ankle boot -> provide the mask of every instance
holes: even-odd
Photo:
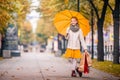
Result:
[[[74,69],[71,74],[71,77],[76,77],[76,74]]]
[[[81,72],[77,69],[79,69],[77,66],[76,71],[78,73],[79,77],[82,77],[82,72]]]

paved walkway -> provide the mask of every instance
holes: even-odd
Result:
[[[115,77],[111,75],[105,73],[94,69],[92,68],[91,67],[90,73],[86,75],[84,74],[82,78],[78,77],[74,78],[70,76],[71,72],[71,66],[69,65],[72,65],[68,62],[69,61],[60,57],[55,57],[54,55],[47,52],[43,53],[33,52],[31,53],[22,53],[21,57],[14,57],[10,59],[5,59],[1,61],[0,62],[0,80],[120,80],[120,78]]]

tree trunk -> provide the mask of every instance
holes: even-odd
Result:
[[[98,28],[98,39],[97,52],[98,50],[97,59],[99,61],[104,61],[104,48],[103,35],[103,27],[101,19],[99,19],[97,24]]]
[[[106,10],[107,12],[108,1],[110,0],[103,0],[104,2],[104,4],[102,10],[101,17],[99,17],[98,10],[95,6],[95,3],[94,5],[93,0],[88,0],[92,6],[95,11],[97,17],[97,21],[98,33],[98,42],[97,49],[98,53],[97,58],[98,61],[104,61],[104,48],[103,35],[103,27],[105,18]]]
[[[113,63],[118,64],[119,64],[119,55],[120,57],[119,52],[119,7],[120,3],[119,0],[116,0],[115,3],[115,11],[114,9],[113,13],[114,27],[114,46],[113,59]]]
[[[107,9],[108,1],[110,0],[104,0],[104,3],[101,16],[98,20],[97,27],[98,25],[98,48],[97,46],[98,53],[98,57],[97,55],[98,59],[97,57],[98,61],[104,61],[104,46],[103,33],[103,28],[105,17],[105,16]]]

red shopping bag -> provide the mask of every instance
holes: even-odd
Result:
[[[84,52],[81,59],[79,67],[79,69],[78,69],[80,72],[89,73],[89,68],[92,64],[92,61],[89,53],[88,52],[86,53]]]
[[[88,66],[87,55],[88,54],[85,54],[85,58],[84,67],[84,73],[89,73]]]

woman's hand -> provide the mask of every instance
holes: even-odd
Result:
[[[88,53],[87,49],[85,49],[84,52],[87,53]]]
[[[84,51],[87,56],[89,56],[89,54],[86,48]]]

